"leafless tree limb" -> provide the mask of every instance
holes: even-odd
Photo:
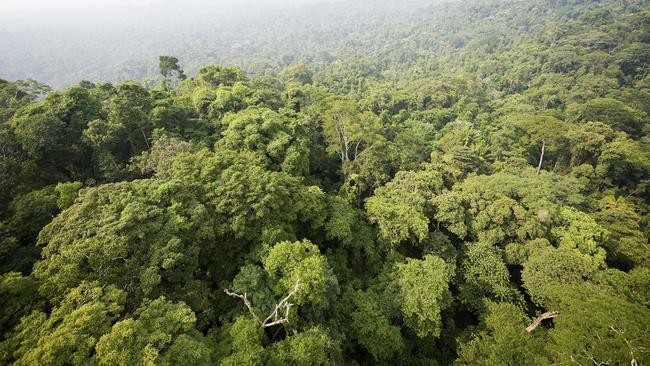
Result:
[[[552,312],[546,312],[537,317],[526,329],[527,332],[531,332],[536,329],[539,325],[541,325],[542,321],[546,319],[554,318],[560,315],[560,313],[556,311]]]
[[[261,319],[259,317],[255,312],[250,302],[247,297],[247,294],[245,293],[242,295],[232,292],[227,289],[224,289],[224,292],[229,296],[241,299],[242,300],[249,311],[257,321],[261,323]]]
[[[243,295],[232,292],[228,289],[224,289],[224,292],[229,296],[241,299],[249,311],[260,325],[262,329],[289,322],[289,311],[294,304],[289,302],[290,298],[297,292],[300,287],[300,281],[298,280],[288,295],[275,305],[275,309],[268,317],[263,320],[258,316],[249,300],[248,300],[246,292]]]
[[[545,140],[542,140],[542,145],[541,152],[537,169],[536,174],[539,174],[541,169],[544,157],[545,147]]]
[[[625,330],[621,328],[619,329],[615,328],[614,326],[610,326],[610,329],[618,335],[623,339],[630,352],[631,360],[630,365],[633,366],[638,366],[634,353],[635,349],[632,344],[632,341],[629,340],[624,336]],[[643,353],[643,349],[641,349],[642,354]]]

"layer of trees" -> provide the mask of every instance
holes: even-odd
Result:
[[[256,78],[235,66],[209,65],[188,77],[175,56],[159,57],[161,84],[83,82],[57,92],[33,80],[0,83],[0,364],[33,365],[252,365],[373,364],[542,365],[551,364],[642,365],[650,362],[650,76],[650,11],[643,2],[532,1],[524,2],[475,1],[445,6],[446,28],[427,26],[428,12],[414,18],[401,43],[382,46],[368,38],[366,57],[301,63]],[[435,52],[424,55],[417,50],[428,47]]]

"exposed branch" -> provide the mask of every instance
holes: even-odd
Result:
[[[142,128],[141,126],[140,129],[142,133],[144,140],[148,149],[150,150],[151,148],[146,135],[143,129]]]
[[[526,329],[527,332],[531,332],[537,328],[541,324],[543,320],[554,318],[560,315],[560,313],[556,311],[552,312],[546,312],[537,317]]]
[[[544,157],[545,147],[545,140],[542,140],[542,145],[541,152],[537,169],[536,174],[539,174],[541,169]]]
[[[242,300],[249,311],[258,322],[262,329],[277,325],[281,325],[289,322],[289,314],[290,308],[295,304],[289,303],[289,299],[297,292],[300,286],[300,281],[298,280],[289,294],[278,303],[275,306],[274,310],[266,319],[262,320],[255,312],[248,298],[246,292],[242,295],[232,292],[224,288],[224,292],[228,295]]]
[[[358,150],[358,148],[361,142],[361,140],[357,140],[355,147],[355,152],[354,157],[355,161],[357,159],[359,155]]]
[[[340,157],[342,163],[344,163],[346,159],[347,155],[346,154],[346,147],[344,133],[343,129],[338,125],[340,124],[336,124],[335,129],[337,133],[339,139],[339,143],[341,150],[339,153],[339,157]]]
[[[255,312],[253,309],[252,305],[248,299],[246,292],[242,295],[232,292],[227,289],[224,289],[224,292],[229,296],[241,299],[242,300],[249,311],[258,322],[261,323],[261,319],[259,317]]]
[[[372,149],[372,148],[377,145],[374,143],[369,146],[363,149],[355,158],[356,159],[363,155],[366,152]]]
[[[630,364],[632,366],[638,366],[634,353],[635,349],[632,345],[632,342],[627,339],[624,335],[625,331],[624,329],[618,329],[613,326],[610,326],[610,329],[618,335],[621,336],[629,350],[631,358],[632,358]]]

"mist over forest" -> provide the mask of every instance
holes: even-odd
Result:
[[[55,9],[31,10],[19,9],[0,17],[0,67],[4,77],[11,80],[30,78],[46,83],[56,88],[66,87],[85,79],[114,82],[154,78],[158,75],[157,56],[163,54],[172,54],[181,59],[189,74],[195,74],[201,66],[214,63],[238,65],[255,75],[276,71],[293,63],[325,61],[362,52],[361,39],[384,37],[381,26],[389,22],[397,29],[408,24],[421,9],[434,15],[441,10],[430,6],[442,2],[427,0],[386,1],[382,0],[354,1],[341,0],[220,1],[145,1],[131,3],[119,2],[102,6],[80,6],[59,10]],[[385,41],[398,41],[395,34]]]
[[[646,0],[274,0],[218,1],[196,0],[3,0],[0,4],[0,365],[41,366],[226,365],[485,365],[650,365],[650,3]]]

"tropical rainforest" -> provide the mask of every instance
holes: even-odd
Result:
[[[55,90],[33,79],[0,82],[0,365],[649,365],[650,353],[650,5],[644,0],[465,0],[418,8],[412,14],[375,17],[359,32],[351,22],[306,24],[309,32],[273,40],[284,47],[260,46],[274,35],[260,33],[256,43],[219,57],[229,58],[225,64],[207,64],[186,73],[182,66],[196,61],[190,53],[155,57],[159,76],[133,75],[134,82],[80,81]],[[263,68],[254,60],[269,59]]]

